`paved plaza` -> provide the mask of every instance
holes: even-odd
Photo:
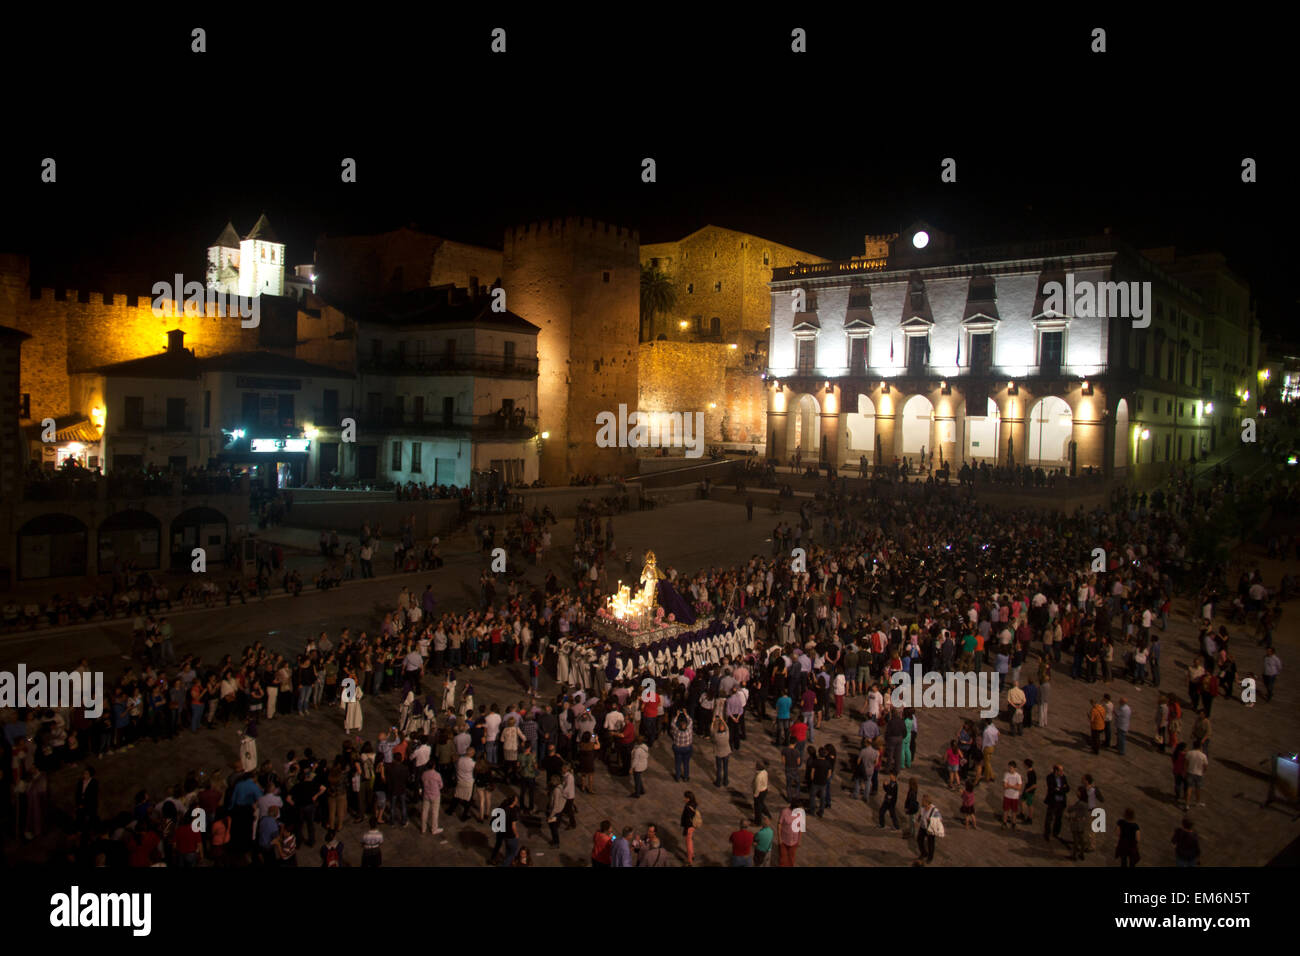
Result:
[[[1115,822],[1131,806],[1142,829],[1142,865],[1173,865],[1170,836],[1184,813],[1173,803],[1170,759],[1153,747],[1157,691],[1116,679],[1104,685],[1073,681],[1065,658],[1055,675],[1048,726],[1013,737],[1004,721],[994,764],[1000,778],[1008,760],[1034,759],[1041,792],[1053,762],[1062,762],[1072,787],[1090,772],[1105,796],[1108,828],[1082,865],[1114,865]],[[593,832],[603,818],[620,828],[655,823],[676,863],[682,858],[679,817],[685,789],[696,793],[705,822],[695,835],[696,865],[722,865],[730,858],[728,835],[752,809],[749,785],[756,758],[768,758],[772,775],[767,807],[777,817],[783,780],[769,721],[761,730],[750,717],[748,739],[731,761],[729,790],[713,787],[711,746],[698,739],[690,784],[673,784],[670,738],[664,733],[652,751],[646,797],[631,799],[632,778],[612,777],[598,763],[594,796],[578,793],[578,830],[562,832],[560,850],[550,850],[541,817],[524,816],[523,841],[540,865],[587,865]],[[286,656],[300,651],[307,637],[319,631],[375,629],[404,584],[417,594],[432,582],[442,610],[471,606],[477,599],[477,580],[487,561],[464,534],[444,542],[447,564],[441,570],[353,582],[333,591],[172,613],[177,654],[200,653],[208,663],[258,640]],[[1204,807],[1193,809],[1206,865],[1253,866],[1267,863],[1300,836],[1296,812],[1276,806],[1260,809],[1268,790],[1267,762],[1272,753],[1298,749],[1300,706],[1291,670],[1282,671],[1275,700],[1249,708],[1234,700],[1216,701]],[[947,825],[934,865],[1037,865],[1070,862],[1065,844],[1043,839],[1040,798],[1035,825],[1000,831],[1001,785],[986,783],[977,788],[979,832],[961,829],[958,794],[948,791],[941,763],[948,741],[975,711],[923,710],[918,711],[917,752],[913,767],[901,775],[901,792],[912,774],[940,808]],[[737,563],[754,554],[770,554],[774,516],[759,508],[748,523],[742,505],[691,500],[614,518],[618,549],[655,550],[661,564],[685,572]],[[877,828],[875,807],[850,800],[846,759],[857,752],[861,697],[847,701],[854,715],[825,722],[813,743],[834,742],[840,757],[832,807],[823,818],[809,817],[798,865],[910,865],[915,846],[893,830]],[[189,769],[235,765],[240,726],[231,725],[154,744],[148,740],[98,761],[102,816],[126,807],[141,787],[158,798]],[[66,670],[82,655],[111,682],[120,673],[130,634],[129,620],[0,637],[0,666]],[[386,829],[384,865],[484,865],[494,840],[488,825],[442,814],[443,835],[419,835],[415,827]],[[308,715],[281,717],[259,725],[259,756],[281,763],[287,751],[312,747],[318,755],[334,756],[343,737],[343,711],[335,706]],[[1094,757],[1087,742],[1089,698],[1126,696],[1134,710],[1127,755],[1106,751]],[[1196,637],[1187,600],[1176,600],[1163,643],[1162,688],[1186,699],[1185,671]],[[524,698],[527,680],[523,666],[471,672],[478,702],[507,704]],[[1275,633],[1275,645],[1288,670],[1300,667],[1298,615],[1292,602]],[[365,738],[396,721],[397,692],[364,699]],[[1259,672],[1262,650],[1243,628],[1229,626],[1240,677]],[[560,520],[549,565],[568,581],[572,520]],[[51,778],[51,805],[70,810],[78,768],[66,767]],[[1237,560],[1262,569],[1267,583],[1276,587],[1284,565],[1243,552]],[[350,863],[359,863],[362,826],[349,822],[342,833]],[[43,859],[52,845],[50,837],[22,849],[21,859]],[[303,847],[298,855],[305,866],[316,863],[316,849]],[[546,568],[529,567],[526,579],[541,584]],[[621,572],[622,561],[610,565],[610,587]],[[548,674],[541,689],[548,697],[557,689]]]

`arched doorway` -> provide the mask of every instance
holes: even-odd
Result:
[[[206,560],[209,565],[224,562],[228,537],[228,523],[226,517],[215,509],[200,507],[184,511],[171,523],[171,564],[174,569],[190,568],[193,548],[200,547],[205,549]]]
[[[1027,454],[1026,463],[1046,468],[1069,467],[1069,445],[1073,432],[1073,418],[1069,405],[1062,399],[1056,396],[1046,396],[1032,406],[1028,419]]]
[[[25,580],[66,576],[83,576],[87,570],[87,527],[82,521],[70,515],[59,513],[41,515],[27,522],[18,529],[18,579]]]
[[[99,526],[97,548],[98,572],[102,574],[114,573],[119,562],[129,562],[136,570],[157,570],[160,566],[161,523],[156,517],[142,510],[134,509],[116,513],[103,521]]]
[[[875,407],[869,396],[861,393],[858,397],[857,409],[845,415],[846,441],[848,456],[851,460],[856,460],[865,454],[869,463],[875,463],[875,440],[876,430]]]
[[[1116,474],[1125,473],[1129,465],[1129,451],[1131,444],[1129,433],[1129,411],[1126,399],[1121,398],[1118,403],[1115,414],[1114,455],[1113,467]]]
[[[820,426],[820,407],[816,398],[809,394],[802,394],[792,406],[787,427],[787,452],[792,458],[798,450],[804,461],[816,461],[820,453],[821,445]]]
[[[901,414],[902,419],[900,453],[903,456],[919,456],[924,448],[927,457],[933,454],[933,440],[934,406],[926,396],[917,394],[910,397],[903,406]]]
[[[964,453],[966,460],[976,462],[985,460],[994,465],[998,455],[1000,435],[1000,414],[996,404],[992,399],[986,398],[986,407],[981,414],[967,407],[965,415],[965,430],[966,436]]]

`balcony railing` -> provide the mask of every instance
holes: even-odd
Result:
[[[23,488],[23,498],[27,501],[90,501],[108,499],[134,499],[151,497],[231,495],[248,494],[248,479],[243,476],[158,474],[121,474],[95,475],[84,472],[54,472],[35,479],[26,479]]]
[[[773,269],[773,281],[780,281],[805,277],[858,274],[885,270],[889,260],[882,258],[834,262],[805,264]]]
[[[538,360],[536,356],[508,356],[501,353],[463,352],[433,356],[410,355],[396,352],[386,352],[376,356],[372,354],[361,362],[363,370],[390,373],[412,373],[429,375],[475,373],[511,377],[535,377],[538,373]]]

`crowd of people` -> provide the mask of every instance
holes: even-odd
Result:
[[[1170,751],[1179,806],[1201,805],[1213,702],[1222,696],[1241,700],[1239,643],[1215,617],[1228,589],[1221,568],[1200,562],[1188,549],[1191,527],[1243,496],[1261,497],[1282,513],[1295,504],[1296,487],[1269,478],[1242,483],[1225,471],[1198,485],[1180,471],[1157,496],[1117,492],[1109,507],[1068,515],[979,506],[949,488],[904,489],[879,481],[851,494],[831,491],[774,529],[772,555],[666,578],[686,602],[745,639],[717,644],[709,654],[670,655],[630,667],[592,628],[610,587],[604,564],[618,557],[612,520],[587,509],[575,519],[574,580],[565,586],[553,571],[531,589],[511,577],[502,597],[489,577],[475,610],[441,612],[431,584],[419,595],[404,587],[373,633],[321,633],[295,654],[278,654],[259,642],[214,662],[176,654],[170,632],[147,623],[99,721],[34,711],[7,722],[9,832],[33,840],[52,822],[40,779],[65,762],[86,763],[64,851],[82,862],[292,864],[323,828],[319,863],[380,865],[385,830],[410,824],[437,834],[443,815],[497,822],[491,859],[505,866],[531,863],[522,828],[531,823],[556,848],[577,824],[577,794],[595,790],[599,760],[639,798],[647,793],[653,751],[672,749],[674,782],[690,783],[698,743],[712,759],[713,786],[726,789],[750,735],[770,736],[781,762],[755,755],[748,781],[754,808],[726,838],[730,863],[795,862],[808,815],[830,812],[837,785],[862,799],[880,798],[872,815],[899,828],[898,802],[920,864],[934,862],[945,813],[915,775],[921,727],[917,710],[892,706],[889,677],[897,671],[995,671],[1006,691],[999,718],[932,731],[951,739],[939,769],[966,825],[979,826],[972,795],[982,782],[1002,786],[1002,826],[1031,822],[1040,787],[1032,760],[994,770],[999,733],[1048,726],[1052,686],[1063,677],[1108,686],[1119,677],[1160,687],[1161,639],[1174,594],[1197,595],[1204,624],[1200,654],[1187,663],[1190,737],[1178,694],[1162,693],[1151,720],[1156,742]],[[165,797],[141,791],[131,808],[100,817],[92,767],[122,747],[232,725],[241,738],[239,771],[188,772]],[[591,862],[610,866],[692,864],[705,821],[694,791],[684,792],[679,837],[601,821],[593,835]],[[1072,783],[1058,762],[1043,782],[1044,838],[1051,842],[1070,823],[1069,853],[1077,860],[1095,845],[1087,822],[1103,798],[1087,773]],[[333,708],[342,711],[343,743],[331,757],[298,750],[280,762],[257,758],[259,724]],[[1095,752],[1112,746],[1123,756],[1133,715],[1129,700],[1106,692],[1091,702],[1085,726]],[[1263,644],[1282,607],[1254,571],[1238,582],[1238,595]],[[478,700],[475,675],[497,667],[511,670],[521,690],[505,700]],[[362,699],[387,696],[400,705],[398,723],[365,738]],[[832,740],[816,743],[829,721],[860,717],[858,752],[841,755]],[[1115,855],[1130,865],[1138,860],[1139,830],[1127,811]],[[1179,863],[1200,858],[1191,820],[1174,838]],[[1259,671],[1271,699],[1281,660],[1270,646]],[[341,840],[347,825],[366,827],[353,848]],[[196,808],[213,825],[191,837]],[[543,674],[557,678],[554,694],[542,692]],[[806,565],[791,563],[791,549],[804,548]],[[599,647],[606,653],[574,656],[578,646]]]

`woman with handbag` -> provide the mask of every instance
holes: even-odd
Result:
[[[936,848],[936,839],[945,835],[942,819],[937,807],[932,802],[927,794],[922,798],[917,835],[918,853],[916,864],[921,865],[933,862]]]

